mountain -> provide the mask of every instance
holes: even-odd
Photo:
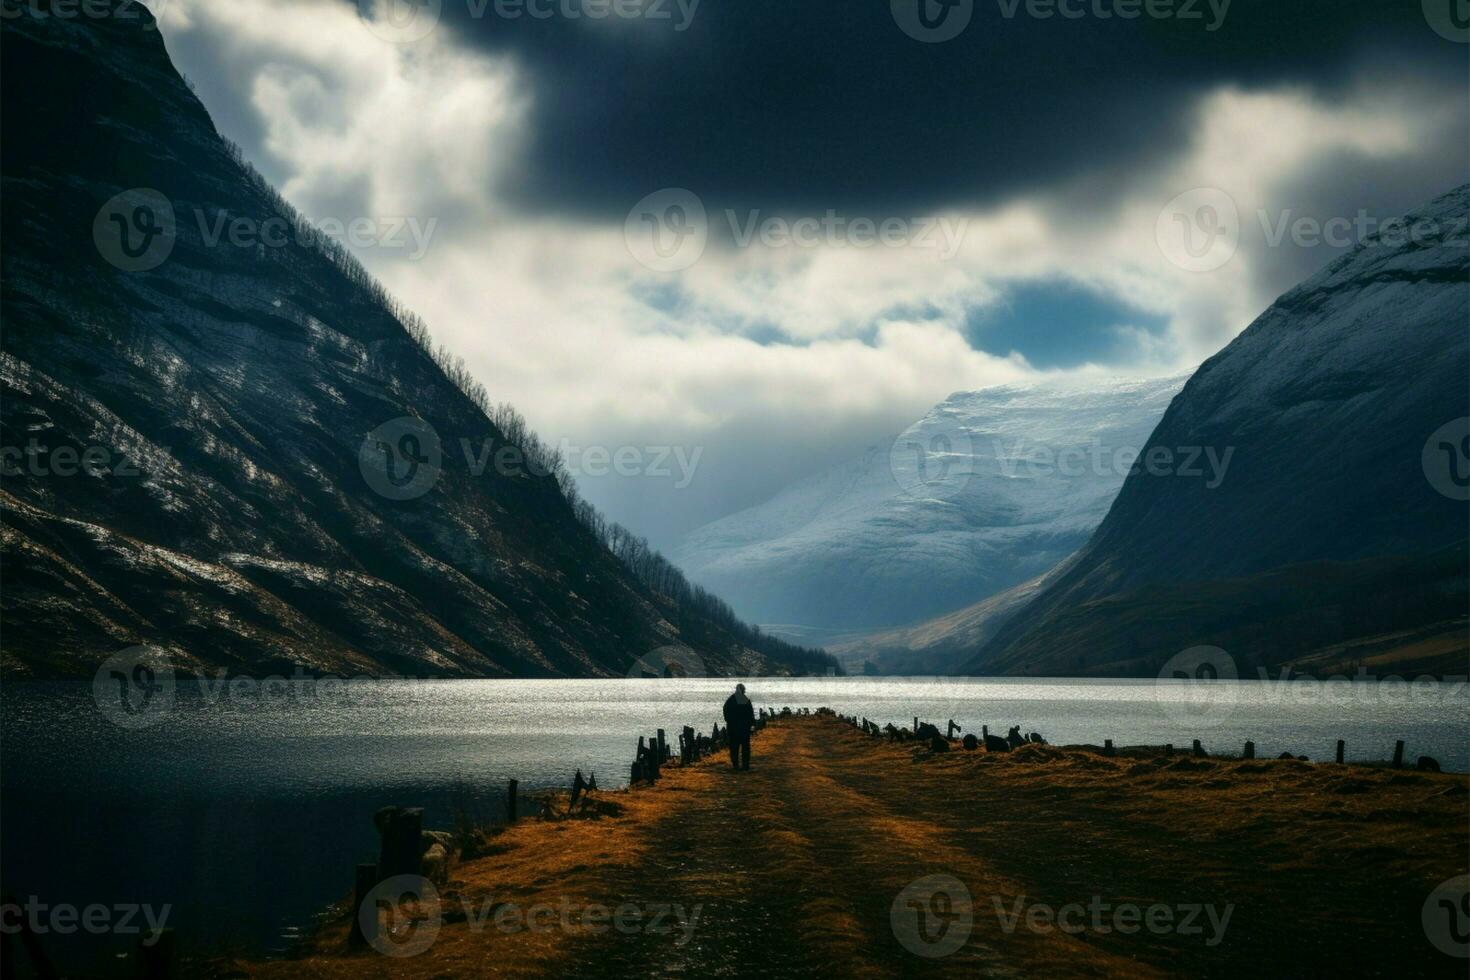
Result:
[[[577,516],[539,442],[487,418],[485,392],[444,355],[431,355],[424,326],[394,303],[335,240],[306,224],[216,131],[207,113],[174,69],[151,16],[140,4],[116,0],[104,16],[61,16],[52,4],[5,2],[0,68],[7,93],[0,153],[4,206],[0,440],[7,474],[0,492],[3,637],[0,650],[7,676],[87,674],[123,645],[159,644],[181,671],[362,673],[449,676],[599,676],[627,674],[638,658],[669,646],[690,645],[709,673],[783,672],[826,665],[824,659],[759,637],[704,596],[661,594],[614,556]]]
[[[1056,572],[1049,573],[996,594],[960,610],[909,626],[831,635],[823,639],[823,646],[848,672],[903,676],[948,675],[979,646],[990,639],[1012,616],[1038,595]]]
[[[671,556],[693,579],[727,598],[739,613],[786,635],[810,637],[817,642],[851,642],[850,633],[906,626],[955,612],[1040,576],[1085,543],[1106,512],[1133,460],[1184,379],[1098,381],[1084,386],[1019,383],[952,395],[887,446],[871,449],[861,457],[785,489],[766,502],[697,529],[680,542]]]
[[[1108,674],[1152,675],[1174,654],[1199,644],[1222,647],[1245,669],[1289,663],[1320,671],[1360,663],[1376,671],[1435,670],[1466,672],[1467,541],[1470,527],[1470,256],[1467,252],[1468,184],[1391,224],[1282,297],[1227,347],[1200,367],[1163,417],[1144,451],[1177,458],[1182,447],[1209,447],[1232,456],[1226,477],[1215,487],[1162,466],[1130,474],[1105,520],[1066,572],[976,651],[966,670],[973,673]]]

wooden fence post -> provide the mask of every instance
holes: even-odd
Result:
[[[1343,764],[1345,755],[1345,741],[1340,739],[1336,743],[1336,753],[1335,760],[1337,764]]]
[[[657,740],[658,754],[660,762],[667,760],[669,756],[666,741],[666,734],[664,729],[661,728],[657,730]]]
[[[568,810],[568,815],[570,815],[578,800],[583,797],[587,789],[587,784],[579,768],[575,773],[571,792]]]
[[[1115,755],[1114,745],[1112,739],[1105,739],[1103,753],[1106,756],[1111,757]]]
[[[1242,757],[1247,760],[1254,759],[1255,755],[1255,745],[1253,741],[1246,741],[1244,745]]]
[[[1402,767],[1405,744],[1403,740],[1396,741],[1392,764],[1394,769],[1398,769]]]
[[[383,807],[374,816],[380,835],[380,851],[378,865],[379,881],[399,875],[415,875],[419,873],[423,851],[422,842],[422,825],[423,809],[416,807]]]
[[[174,975],[175,943],[174,930],[165,928],[152,935],[145,933],[140,937],[136,955],[137,973],[139,980],[170,980]]]
[[[363,922],[363,910],[371,892],[378,882],[378,866],[374,864],[357,864],[356,869],[354,887],[353,916],[351,924],[350,943],[355,946],[365,945],[378,937],[378,920],[376,907],[367,919],[366,929]]]

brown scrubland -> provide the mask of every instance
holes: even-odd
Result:
[[[672,762],[657,785],[597,794],[578,815],[523,820],[482,839],[478,855],[450,867],[436,903],[385,912],[380,946],[404,952],[437,921],[433,942],[417,955],[395,956],[349,943],[350,905],[292,959],[227,964],[229,972],[262,978],[778,976],[1461,976],[1466,964],[1435,947],[1420,915],[1436,885],[1467,871],[1470,787],[1466,776],[1282,760],[1203,759],[1138,749],[1107,757],[1094,748],[1029,745],[1010,753],[948,751],[870,737],[831,715],[777,718],[755,737],[752,770],[735,773],[719,754],[682,767]],[[934,897],[935,882],[960,883],[969,900]],[[548,806],[565,814],[562,796]]]

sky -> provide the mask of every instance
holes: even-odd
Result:
[[[786,485],[889,440],[951,392],[1016,381],[1177,375],[1217,352],[1282,293],[1384,222],[1470,179],[1470,47],[1457,0],[464,0],[151,0],[170,52],[220,127],[309,219],[370,220],[378,231],[348,245],[474,372],[496,401],[513,402],[545,438],[565,446],[584,493],[610,516],[666,548],[689,529],[764,500]]]

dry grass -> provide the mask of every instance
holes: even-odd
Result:
[[[776,722],[756,738],[752,772],[735,774],[716,758],[669,774],[657,788],[601,795],[615,812],[596,819],[525,822],[495,837],[492,854],[456,868],[443,905],[446,920],[431,950],[408,960],[346,951],[346,922],[319,937],[317,953],[298,960],[239,966],[254,977],[794,976],[1018,975],[1022,976],[1285,975],[1464,976],[1464,964],[1433,949],[1420,924],[1420,907],[1434,885],[1467,869],[1467,778],[1291,762],[1104,757],[1088,751],[1036,746],[1006,755],[939,753],[869,739],[832,718],[800,718]],[[996,909],[1087,902],[1094,896],[1109,904],[1234,906],[1223,941],[1207,946],[1212,929],[1193,935],[1085,931],[1075,935],[1006,927]],[[461,903],[562,904],[676,904],[701,911],[689,942],[677,928],[666,934],[593,932],[578,927],[540,932],[471,928]],[[958,877],[973,896],[973,928],[965,947],[943,959],[920,959],[902,946],[890,925],[890,906],[906,884],[931,873]]]

